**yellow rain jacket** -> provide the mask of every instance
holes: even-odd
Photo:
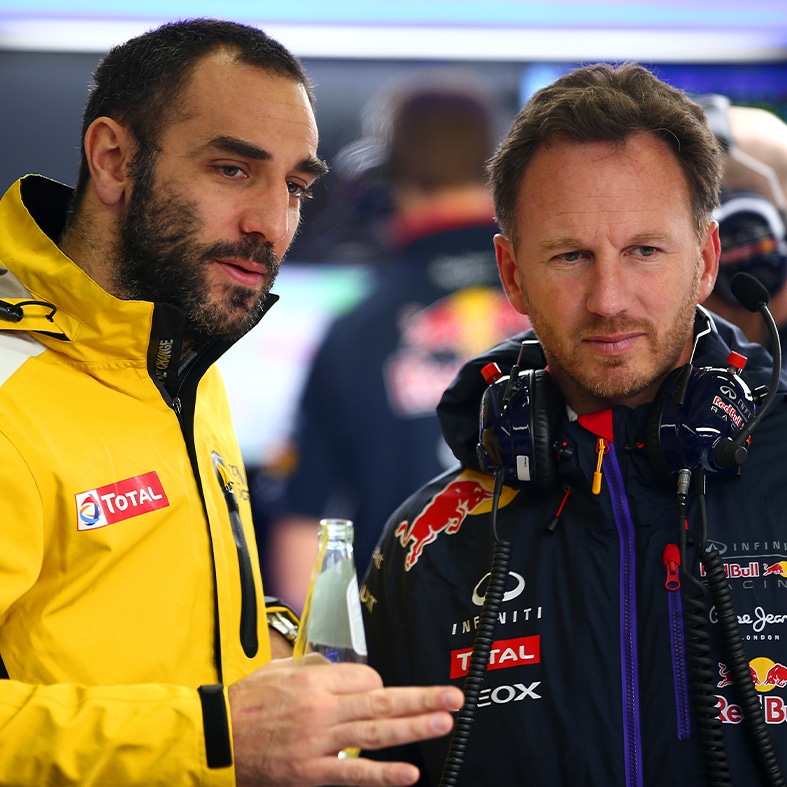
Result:
[[[0,656],[10,679],[0,681],[0,785],[146,785],[235,785],[225,688],[270,660],[270,646],[245,473],[216,359],[230,344],[214,341],[182,372],[171,359],[179,357],[183,315],[172,307],[140,301],[123,301],[110,296],[57,248],[70,189],[34,175],[15,183],[0,202]]]

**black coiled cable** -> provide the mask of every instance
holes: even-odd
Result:
[[[706,586],[688,569],[687,556],[687,499],[691,478],[691,471],[683,468],[678,475],[679,545],[684,578],[692,584],[691,589],[684,583],[682,596],[686,654],[696,723],[709,787],[724,787],[732,784],[722,726],[718,713],[716,693],[716,661],[710,656],[711,652],[707,622]],[[700,467],[697,471],[698,498],[701,509],[701,544],[707,543],[706,517],[704,511],[704,472]]]
[[[497,538],[496,519],[503,479],[503,470],[498,470],[495,475],[495,484],[492,505],[492,527],[495,540],[490,575],[480,616],[464,687],[465,701],[456,718],[448,753],[445,760],[440,780],[440,787],[453,787],[458,784],[459,773],[464,762],[464,756],[468,745],[471,729],[485,677],[486,670],[494,640],[494,632],[505,591],[511,556],[511,543]]]
[[[709,635],[707,629],[707,610],[704,589],[683,592],[687,658],[696,720],[709,787],[721,787],[732,784],[721,722],[715,692],[716,663],[710,656]]]

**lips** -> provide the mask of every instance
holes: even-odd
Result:
[[[629,351],[643,335],[641,332],[624,334],[595,336],[584,337],[583,342],[597,352],[604,354],[613,355],[623,354]]]
[[[236,283],[246,287],[257,289],[260,285],[267,272],[267,267],[249,261],[241,260],[216,260],[216,262],[226,275]]]

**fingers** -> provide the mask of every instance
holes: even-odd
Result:
[[[461,709],[465,697],[461,690],[453,686],[407,687],[384,688],[378,673],[370,668],[355,664],[338,664],[319,674],[321,684],[330,677],[331,689],[337,701],[334,709],[335,717],[331,726],[336,736],[336,751],[350,746],[371,750],[442,736],[451,730],[454,723],[450,713]],[[314,665],[329,664],[324,660],[310,662]]]
[[[451,712],[460,709],[464,698],[462,692],[456,687],[413,687],[380,689],[360,694],[348,695],[347,700],[341,707],[342,716],[332,728],[332,747],[339,749],[356,747],[367,750],[375,750],[443,736],[450,732],[453,726]]]
[[[456,711],[462,707],[465,697],[459,688],[452,686],[428,686],[383,688],[379,674],[370,668],[358,669],[359,665],[333,665],[329,674],[334,678],[332,689],[337,695],[348,694],[353,695],[350,702],[345,705],[352,713],[352,717],[373,719],[404,716],[435,711]]]
[[[453,718],[447,710],[420,715],[397,718],[387,718],[349,722],[334,728],[334,745],[340,749],[356,747],[366,750],[375,750],[424,740],[445,735],[451,731],[453,724]]]
[[[420,774],[417,768],[409,763],[397,762],[374,762],[364,758],[343,760],[333,757],[316,762],[315,778],[314,784],[328,784],[345,787],[406,787],[417,782]],[[307,781],[312,778],[312,774],[303,774]]]
[[[450,686],[438,686],[436,687],[397,687],[363,691],[352,697],[352,703],[348,703],[348,709],[352,711],[351,717],[362,719],[376,719],[412,716],[439,711],[455,711],[462,707],[464,695],[458,688]]]

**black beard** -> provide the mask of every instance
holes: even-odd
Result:
[[[114,285],[121,298],[167,303],[180,308],[186,316],[186,339],[198,342],[204,338],[217,336],[233,339],[239,338],[258,322],[263,312],[263,303],[277,275],[280,263],[270,244],[252,235],[235,242],[221,241],[208,245],[198,242],[199,215],[193,202],[165,188],[156,191],[149,171],[138,174],[121,229],[120,245],[114,267]],[[216,258],[235,258],[251,260],[266,266],[267,272],[263,286],[257,290],[227,284],[222,301],[211,300],[207,269]]]

